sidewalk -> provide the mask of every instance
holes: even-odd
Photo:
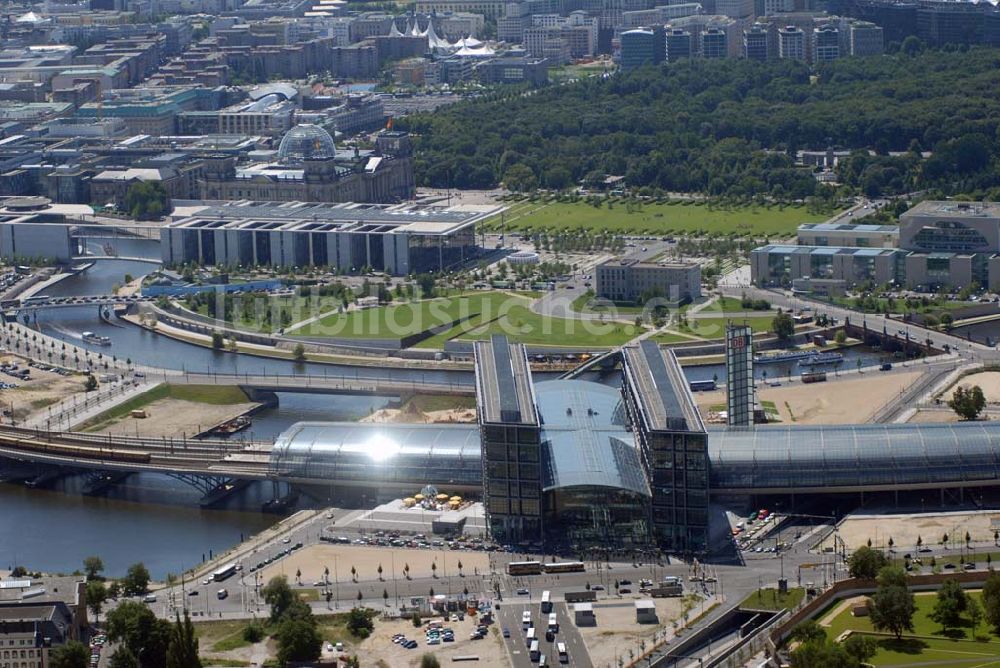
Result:
[[[160,382],[151,383],[147,382],[133,383],[120,381],[111,385],[102,385],[100,389],[87,395],[82,403],[76,399],[80,395],[73,395],[49,407],[47,414],[39,413],[29,418],[22,426],[60,431],[68,431],[94,417],[110,409],[160,385]]]

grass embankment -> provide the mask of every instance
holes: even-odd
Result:
[[[874,666],[905,666],[946,667],[964,665],[985,667],[998,665],[1000,661],[1000,636],[984,622],[974,631],[968,617],[962,616],[959,626],[945,630],[930,618],[936,601],[935,592],[915,594],[916,610],[913,619],[914,631],[903,636],[901,640],[890,637],[876,636],[879,640],[879,651],[871,661]],[[848,630],[872,633],[873,628],[869,617],[854,617],[848,607],[828,621],[827,636],[834,639]],[[980,591],[968,591],[969,595],[982,603]]]
[[[251,620],[219,620],[221,621],[194,622],[195,632],[200,642],[202,651],[218,652],[222,653],[253,645],[243,637],[243,632]],[[333,643],[342,642],[347,646],[356,642],[347,629],[347,613],[328,615],[316,614],[317,627],[324,641]],[[275,632],[276,628],[265,619],[261,620],[266,636]],[[301,598],[307,599],[302,590],[297,590]],[[217,662],[221,660],[205,658],[209,661]],[[212,663],[211,665],[227,665],[223,663]]]
[[[760,610],[778,611],[786,608],[793,609],[803,600],[805,593],[805,588],[789,588],[785,594],[781,594],[776,588],[763,588],[747,596],[741,603],[741,607]]]
[[[162,399],[173,399],[213,405],[228,405],[249,402],[250,398],[237,386],[196,385],[179,385],[161,384],[85,421],[79,428],[83,431],[98,431],[129,415],[131,411],[140,409]]]
[[[405,400],[401,407],[403,411],[413,411],[423,413],[456,409],[476,409],[476,397],[466,396],[428,395],[421,394],[412,396]]]
[[[418,348],[439,349],[449,340],[483,340],[496,333],[505,334],[513,340],[530,344],[589,348],[614,346],[625,342],[641,332],[632,324],[591,322],[543,316],[531,311],[529,298],[502,292],[485,292],[381,307],[342,314],[332,314],[295,332],[299,336],[371,339],[385,338],[390,339],[406,337],[437,328],[444,329],[417,344]]]
[[[800,224],[826,220],[834,212],[814,212],[801,205],[742,206],[726,207],[698,202],[673,200],[666,203],[645,202],[628,208],[625,202],[610,198],[597,207],[587,202],[553,202],[546,204],[539,203],[533,211],[525,212],[519,208],[513,216],[505,216],[504,225],[507,231],[531,229],[535,231],[579,230],[604,231],[617,234],[661,234],[680,233],[725,235],[736,234],[760,236],[769,235],[793,235]],[[496,217],[486,222],[486,226],[500,228],[500,217]]]

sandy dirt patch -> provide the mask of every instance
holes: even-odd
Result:
[[[463,408],[424,412],[387,408],[377,410],[361,419],[360,422],[377,423],[421,423],[425,424],[440,423],[471,423],[476,421],[476,410]]]
[[[85,376],[81,375],[64,376],[30,367],[31,380],[25,381],[4,374],[0,376],[0,382],[16,384],[18,388],[2,390],[4,411],[13,411],[14,418],[19,422],[30,416],[44,412],[47,408],[76,393],[80,393],[83,401]],[[27,368],[25,359],[7,355],[0,357],[0,361],[7,363],[16,363],[23,368]]]
[[[949,544],[957,550],[964,546],[965,533],[969,532],[972,548],[977,549],[993,548],[994,542],[994,531],[1000,528],[1000,510],[972,512],[893,514],[849,517],[842,522],[838,530],[839,536],[844,540],[848,553],[872,540],[872,546],[885,547],[891,537],[897,550],[901,552],[914,552],[919,537],[926,546],[938,545],[946,533],[949,537]],[[832,536],[824,545],[832,545]],[[931,489],[929,496],[934,498],[935,492]]]
[[[826,382],[805,385],[797,381],[777,387],[758,386],[758,396],[760,400],[774,402],[782,422],[788,424],[850,424],[868,421],[875,412],[889,400],[914,383],[922,373],[918,372],[891,374],[880,374],[870,371],[861,377],[853,376],[846,380],[832,379]],[[726,397],[723,391],[695,394],[699,408],[704,416],[708,416],[710,407],[726,403]]]
[[[986,371],[963,377],[956,385],[946,390],[942,398],[943,401],[951,397],[955,387],[960,386],[970,387],[976,385],[981,388],[988,403],[1000,403],[1000,372],[994,371]]]
[[[255,403],[245,403],[222,405],[215,405],[168,398],[152,402],[143,408],[147,415],[144,419],[125,416],[99,429],[95,433],[123,434],[143,436],[161,437],[180,436],[184,433],[189,437],[243,414],[259,405]]]
[[[401,582],[404,578],[404,567],[408,565],[411,578],[431,578],[433,574],[432,563],[437,565],[437,578],[442,581],[441,592],[445,592],[444,581],[446,577],[451,578],[452,586],[462,589],[458,575],[458,561],[462,563],[462,573],[471,578],[477,572],[481,574],[489,572],[489,555],[485,552],[395,548],[331,544],[319,544],[305,547],[264,568],[262,572],[262,581],[266,583],[272,576],[285,574],[293,583],[295,574],[300,569],[302,584],[310,584],[323,579],[325,568],[329,567],[332,581],[336,570],[336,578],[342,584],[352,584],[351,567],[355,568],[358,582],[380,584],[377,570],[380,564],[383,570],[382,576],[386,582],[392,581],[393,571]],[[249,557],[247,561],[252,562],[254,557]],[[383,587],[376,587],[380,593]]]
[[[656,605],[659,624],[640,624],[636,623],[635,601],[646,598],[642,596],[626,596],[619,600],[594,603],[594,613],[596,620],[596,626],[579,628],[594,666],[612,666],[617,664],[616,656],[624,658],[627,664],[629,648],[637,656],[640,652],[640,643],[645,642],[648,648],[652,643],[655,633],[665,627],[670,627],[672,622],[680,617],[683,605],[682,598],[662,598],[652,599]],[[701,608],[696,606],[691,615],[697,615]]]
[[[956,422],[960,419],[956,414],[950,410],[917,410],[910,418],[907,422],[914,423],[949,423]]]

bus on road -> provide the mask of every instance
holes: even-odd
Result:
[[[216,582],[225,580],[235,574],[237,569],[237,563],[230,563],[214,571],[212,578]]]
[[[550,591],[543,591],[541,602],[541,613],[546,614],[550,613],[552,609],[551,596]]]
[[[583,562],[559,562],[557,563],[549,563],[542,565],[546,574],[557,573],[585,572],[585,566]]]
[[[522,562],[510,562],[507,566],[507,571],[509,575],[517,576],[518,575],[537,575],[542,573],[542,566],[541,562],[535,561],[526,561]]]

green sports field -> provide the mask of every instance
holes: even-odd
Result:
[[[835,211],[815,213],[800,205],[788,205],[724,207],[692,202],[644,203],[629,211],[624,202],[602,203],[598,208],[585,202],[568,203],[562,202],[549,203],[522,201],[512,205],[504,215],[503,221],[507,230],[569,230],[586,229],[594,232],[607,231],[623,234],[707,234],[793,235],[800,224],[827,220]],[[495,216],[486,223],[490,228],[499,229],[501,220]]]

